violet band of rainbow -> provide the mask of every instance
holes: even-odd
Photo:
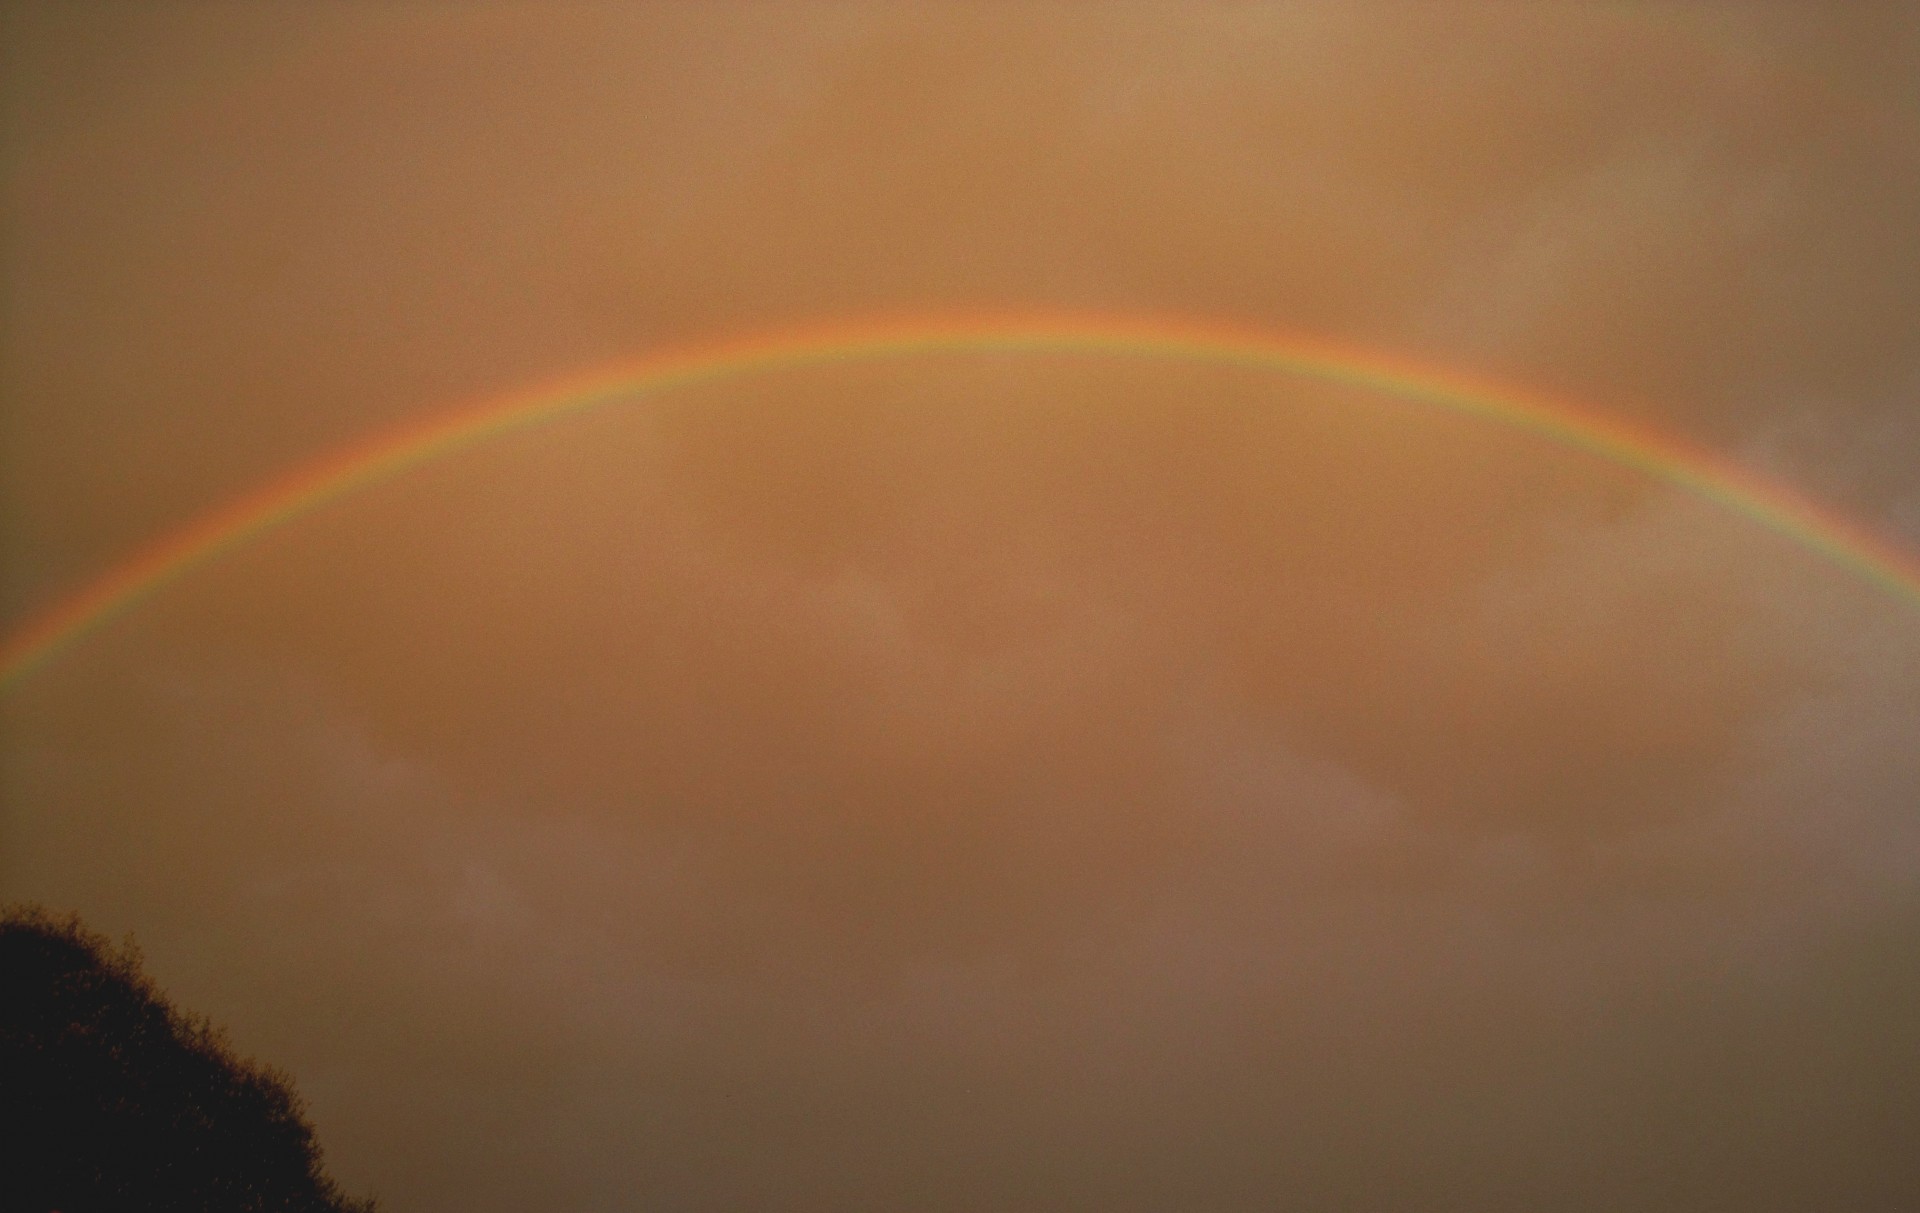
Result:
[[[151,543],[86,586],[31,619],[0,644],[0,691],[10,690],[75,642],[217,556],[344,496],[469,446],[612,402],[647,397],[711,381],[818,366],[948,353],[1091,354],[1243,367],[1365,389],[1490,420],[1627,467],[1719,505],[1821,555],[1914,606],[1920,607],[1920,557],[1836,510],[1706,448],[1643,424],[1517,388],[1375,351],[1226,324],[1144,316],[997,313],[847,321],[757,334],[671,350],[541,385],[403,426],[309,463]]]

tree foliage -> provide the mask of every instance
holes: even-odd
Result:
[[[57,918],[35,906],[0,908],[0,1213],[371,1213],[373,1203],[347,1200],[322,1170],[318,1145],[287,1075],[236,1056],[211,1022],[175,1009],[142,970],[132,946],[118,948],[73,917]]]

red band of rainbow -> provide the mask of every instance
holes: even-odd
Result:
[[[669,351],[541,386],[400,428],[307,465],[159,539],[27,623],[0,645],[0,691],[10,690],[74,642],[218,555],[347,494],[462,448],[606,403],[751,374],[937,353],[1073,353],[1193,361],[1290,374],[1384,393],[1495,421],[1625,466],[1717,503],[1807,547],[1915,606],[1920,606],[1920,558],[1832,509],[1709,450],[1643,425],[1511,387],[1371,351],[1222,324],[1150,317],[1073,314],[998,314],[856,321],[754,335]]]

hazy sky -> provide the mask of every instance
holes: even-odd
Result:
[[[5,700],[0,897],[36,898],[138,939],[162,985],[298,1080],[340,1180],[396,1210],[1786,1210],[1920,1207],[1920,612],[1738,515],[1484,421],[1268,374],[1084,357],[956,356],[762,375],[590,413],[447,459],[333,505],[194,573],[42,670]],[[1006,305],[1153,312],[1330,336],[1542,389],[1691,436],[1920,546],[1920,10],[1913,5],[1201,4],[74,5],[6,4],[4,615],[18,621],[150,540],[316,456],[415,418],[679,342],[843,316]]]

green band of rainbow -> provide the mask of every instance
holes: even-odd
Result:
[[[1499,384],[1369,351],[1220,324],[1146,317],[1069,314],[996,314],[859,321],[750,336],[668,352],[555,382],[407,426],[312,463],[156,541],[13,633],[0,648],[0,690],[10,689],[74,642],[209,560],[337,498],[468,446],[596,406],[711,381],[779,370],[954,352],[1071,353],[1191,361],[1285,373],[1389,394],[1492,420],[1631,468],[1721,505],[1821,554],[1912,604],[1920,607],[1920,559],[1843,515],[1712,452],[1649,427]]]

